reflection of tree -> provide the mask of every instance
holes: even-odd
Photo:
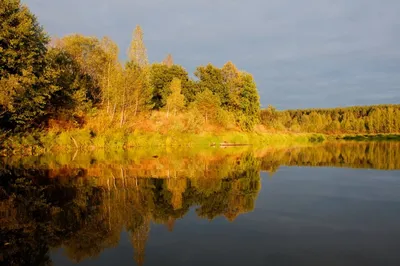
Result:
[[[50,246],[59,246],[65,238],[74,233],[81,227],[80,222],[90,216],[90,209],[80,209],[74,200],[79,201],[78,196],[74,199],[74,195],[81,195],[87,193],[92,193],[90,200],[96,200],[96,194],[88,188],[84,191],[80,191],[76,188],[72,189],[68,186],[60,187],[48,180],[40,181],[40,177],[37,181],[31,181],[38,176],[44,177],[49,171],[44,171],[17,169],[5,169],[1,174],[0,180],[1,186],[5,189],[0,206],[7,208],[5,217],[7,221],[2,221],[0,227],[2,243],[1,247],[6,247],[2,252],[2,258],[8,263],[18,265],[43,265],[51,263],[47,254]],[[63,208],[66,206],[74,206],[78,209],[70,208]],[[69,218],[68,223],[64,220],[67,216]],[[79,217],[76,216],[77,212]]]
[[[2,215],[1,233],[4,249],[2,256],[4,260],[18,264],[41,265],[50,263],[48,255],[49,248],[63,246],[67,256],[77,263],[89,257],[97,256],[106,248],[115,246],[119,241],[119,236],[124,227],[129,232],[134,251],[134,258],[138,265],[144,264],[146,242],[149,235],[151,222],[165,224],[171,232],[175,221],[184,216],[192,205],[199,205],[198,215],[211,219],[217,216],[224,215],[231,220],[241,213],[251,210],[259,188],[259,167],[254,157],[247,155],[245,159],[219,160],[212,162],[203,161],[201,167],[207,171],[201,171],[205,176],[194,176],[189,179],[180,177],[175,174],[166,179],[138,178],[127,177],[125,169],[119,171],[121,179],[116,180],[117,173],[113,173],[109,176],[90,177],[87,170],[66,167],[59,169],[25,169],[16,167],[2,168],[0,181],[4,191],[0,193],[0,208]]]
[[[170,178],[166,180],[166,184],[167,188],[172,194],[171,204],[172,204],[174,210],[177,210],[182,208],[182,202],[183,198],[182,195],[185,190],[186,190],[187,186],[187,179]]]
[[[363,168],[368,168],[390,170],[400,169],[400,143],[396,142],[332,142],[319,146],[305,147],[290,149],[285,149],[271,150],[261,156],[261,169],[273,173],[278,169],[280,165],[297,166],[329,166],[340,167]]]
[[[224,215],[228,220],[233,221],[239,214],[251,211],[254,207],[254,202],[258,194],[260,188],[259,169],[259,161],[251,154],[246,154],[239,159],[235,164],[235,171],[232,171],[228,176],[228,178],[221,181],[220,185],[214,186],[215,190],[212,194],[206,189],[204,192],[200,190],[197,196],[198,202],[200,206],[197,210],[198,215],[205,218],[212,219],[220,215]]]
[[[192,206],[196,206],[196,212],[199,217],[211,219],[221,216],[232,222],[241,214],[252,211],[261,186],[259,174],[260,169],[274,172],[282,165],[368,167],[382,169],[400,169],[400,143],[331,143],[321,146],[286,149],[270,149],[266,152],[252,153],[220,157],[179,159],[163,158],[144,160],[130,164],[115,164],[111,165],[99,163],[77,168],[72,165],[60,167],[56,164],[45,164],[46,167],[23,164],[2,164],[0,171],[0,262],[17,265],[46,265],[51,264],[48,254],[50,248],[63,247],[69,258],[76,262],[99,255],[104,249],[118,245],[120,235],[124,228],[129,233],[134,250],[134,258],[139,265],[143,264],[145,256],[145,248],[149,235],[151,223],[164,224],[171,232],[176,220],[185,216]],[[168,174],[154,179],[153,167]]]
[[[131,241],[133,245],[134,249],[134,258],[137,264],[139,265],[143,265],[145,257],[145,250],[146,242],[147,242],[150,230],[150,220],[147,216],[140,225],[133,229],[133,232],[131,232]]]
[[[167,223],[167,227],[169,232],[172,232],[174,228],[175,222],[176,221],[173,217],[169,217]]]
[[[43,192],[31,185],[30,181],[23,178],[19,178],[18,176],[27,172],[22,170],[15,171],[12,169],[5,169],[1,172],[0,179],[0,184],[3,189],[1,197],[0,208],[1,217],[0,218],[0,244],[1,248],[0,255],[0,262],[12,265],[50,265],[50,261],[48,255],[48,242],[46,238],[52,233],[44,226],[43,219],[49,212],[49,204],[45,201]],[[38,237],[40,233],[45,241],[41,241]],[[13,175],[17,176],[14,180],[10,177]]]

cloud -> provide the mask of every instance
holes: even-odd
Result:
[[[232,60],[242,69],[254,74],[260,91],[262,106],[271,104],[281,108],[289,108],[335,106],[342,106],[355,104],[400,103],[400,50],[397,46],[400,42],[400,18],[397,13],[400,8],[400,1],[396,0],[302,0],[254,0],[250,1],[228,0],[205,0],[201,1],[173,0],[149,0],[143,1],[121,0],[69,0],[26,0],[24,1],[38,17],[40,21],[51,35],[61,36],[69,33],[78,32],[89,35],[111,36],[119,45],[123,54],[128,48],[133,28],[138,24],[142,25],[151,61],[161,61],[167,53],[173,53],[176,62],[193,72],[197,65],[211,62],[220,66],[228,60]]]

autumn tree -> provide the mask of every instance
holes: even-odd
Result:
[[[141,225],[132,232],[130,237],[132,244],[134,248],[134,259],[136,263],[136,264],[140,266],[144,264],[145,254],[145,249],[147,241],[149,236],[150,228],[150,220],[146,219],[142,225]]]
[[[117,111],[121,106],[124,100],[125,95],[126,91],[125,82],[125,74],[124,69],[122,65],[118,63],[111,67],[109,80],[106,82],[109,82],[109,88],[110,86],[108,97],[107,97],[110,102],[110,107],[108,107],[108,102],[107,105],[107,111],[111,117],[111,121],[113,121],[115,117],[115,115]]]
[[[137,25],[133,33],[133,36],[131,44],[128,53],[129,59],[131,63],[140,67],[144,67],[148,65],[148,61],[147,52],[144,42],[143,37],[143,32],[142,28],[138,25]]]
[[[149,81],[148,68],[141,69],[141,68],[135,65],[128,63],[123,71],[122,96],[120,100],[121,112],[121,119],[120,125],[122,126],[125,122],[127,111],[130,111],[135,117],[140,112],[144,112],[152,108],[151,99],[152,95]]]
[[[184,96],[181,92],[181,80],[177,78],[174,78],[171,83],[170,85],[170,89],[171,93],[168,97],[166,101],[167,102],[166,106],[167,110],[167,117],[168,117],[170,110],[175,116],[178,111],[179,111],[183,109],[185,104],[185,100]]]
[[[111,113],[111,100],[113,96],[117,91],[115,87],[113,89],[112,82],[113,74],[116,70],[119,64],[118,60],[118,56],[119,50],[117,44],[107,37],[103,37],[100,42],[100,46],[104,53],[105,59],[105,64],[103,67],[103,77],[101,81],[102,95],[102,103],[107,106],[107,113]]]
[[[320,132],[323,128],[324,126],[323,122],[322,115],[315,112],[311,112],[309,116],[310,118],[310,123],[309,128],[308,126],[310,132]]]
[[[168,67],[172,67],[174,64],[173,58],[171,54],[168,54],[166,58],[163,60],[163,64],[167,66]]]
[[[123,126],[126,116],[126,111],[133,111],[133,115],[135,116],[139,113],[150,109],[152,106],[151,100],[152,96],[152,89],[150,83],[150,70],[148,66],[147,52],[143,40],[143,32],[140,26],[137,26],[134,32],[128,55],[130,60],[126,63],[123,76],[122,98],[120,103],[121,109],[121,116],[120,125]]]

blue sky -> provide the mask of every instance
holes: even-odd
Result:
[[[212,0],[43,0],[22,0],[38,17],[40,22],[50,35],[61,37],[67,34],[78,33],[87,35],[108,36],[119,44],[122,59],[129,45],[134,27],[140,23],[145,33],[145,41],[151,61],[161,61],[168,53],[172,53],[176,63],[184,66],[189,72],[193,72],[196,66],[211,63],[221,67],[226,61],[231,60],[241,69],[253,73],[260,92],[262,106],[273,105],[280,109],[326,107],[387,103],[400,103],[400,29],[400,0]]]

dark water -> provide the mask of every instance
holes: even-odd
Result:
[[[57,157],[7,158],[0,163],[0,264],[9,265],[282,265],[400,265],[400,143],[353,143],[349,142],[298,148],[268,148],[264,150],[234,149],[215,149],[207,151],[156,151],[80,154],[61,154]]]

